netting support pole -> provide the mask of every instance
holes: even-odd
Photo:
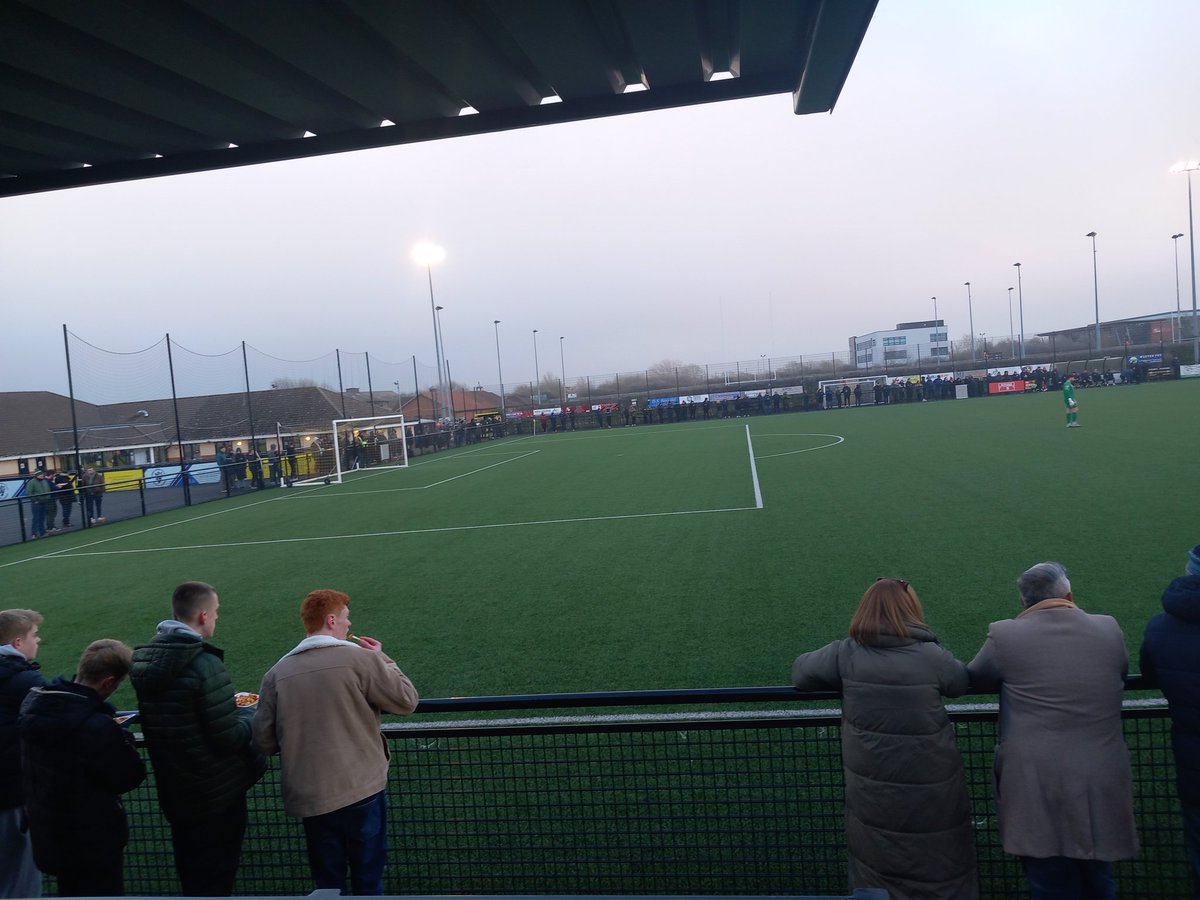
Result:
[[[251,443],[251,449],[257,454],[257,442],[255,428],[249,377],[248,372],[248,365],[245,340],[242,345],[243,365],[248,415]]]
[[[342,413],[343,418],[348,418],[345,405],[345,400],[342,370],[340,358],[340,350],[335,348],[335,354],[337,366],[339,387],[339,396]]]
[[[66,323],[62,325],[70,402],[73,438],[74,466],[74,471],[78,474],[81,465],[75,398],[73,387],[72,371],[70,358],[68,333]]]
[[[414,354],[412,358],[414,378],[414,394],[416,402],[417,422],[419,424],[422,418],[420,402],[420,394],[416,359]]]
[[[370,416],[375,417],[373,389],[369,352],[365,352],[365,356],[368,386],[369,404]]]
[[[179,415],[178,400],[177,396],[170,336],[167,332],[166,341],[173,408],[179,457],[182,491],[183,489],[184,506],[191,506],[190,488],[188,478],[187,463],[184,457],[184,447],[182,439],[182,432]]]
[[[619,372],[614,375],[617,399],[617,404],[619,408],[621,401],[621,393],[619,379]]]

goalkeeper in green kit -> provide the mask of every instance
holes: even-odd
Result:
[[[1075,374],[1069,374],[1063,384],[1063,395],[1066,412],[1067,428],[1080,427],[1077,418],[1077,403],[1075,399]]]

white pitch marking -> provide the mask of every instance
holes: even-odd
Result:
[[[747,423],[745,430],[749,455],[750,468],[755,498],[755,508],[759,509],[763,508],[763,502],[762,495],[757,473],[750,428]]]
[[[323,493],[306,494],[298,496],[292,499],[340,499],[357,497],[367,493],[388,493],[412,491],[421,491],[449,483],[453,481],[480,473],[496,467],[520,460],[543,451],[535,449],[513,457],[438,481],[422,486],[379,489],[357,490],[350,490],[333,493]]]
[[[370,491],[348,492],[341,494],[278,494],[254,502],[215,511],[160,525],[112,536],[74,547],[67,547],[47,553],[15,560],[0,564],[0,569],[23,563],[56,558],[68,555],[107,555],[117,553],[144,552],[146,551],[104,551],[96,553],[79,552],[115,541],[123,540],[155,532],[164,529],[189,524],[215,516],[223,515],[249,509],[265,503],[296,501],[317,496],[343,496],[347,493],[370,493],[389,492],[397,490],[416,490],[412,488],[401,488],[384,491]],[[486,448],[477,448],[448,457],[445,456],[430,460],[423,464],[432,463],[476,453]],[[475,473],[470,472],[437,483],[444,483]],[[383,472],[364,473],[363,478],[386,474]],[[522,455],[526,456],[540,451],[535,450]]]
[[[803,434],[773,435],[760,435],[760,437],[773,437],[786,436],[790,437],[801,436],[822,436],[836,438],[833,442],[813,447],[805,448],[797,450],[765,455],[757,457],[759,459],[767,459],[824,449],[835,446],[846,441],[843,436],[833,434],[817,433],[807,433]]]
[[[296,543],[449,533],[474,530],[586,523],[635,519],[753,511],[756,507],[737,507],[635,514],[581,517],[575,518],[441,527],[435,528],[304,537],[153,548],[144,548],[128,550],[107,550],[91,552],[73,552],[69,558],[102,555],[136,554],[205,549],[216,549]]]

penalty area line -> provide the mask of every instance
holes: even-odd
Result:
[[[750,469],[755,499],[755,509],[763,509],[763,501],[760,484],[758,479],[753,446],[749,424],[745,425],[745,432],[747,441],[749,456]]]
[[[297,543],[307,543],[389,537],[432,535],[476,530],[575,524],[638,519],[755,511],[756,507],[724,508],[586,517],[441,527],[436,528],[373,532],[368,533],[285,538],[152,548],[123,549],[73,552],[55,557],[61,559],[108,555],[141,554],[192,550],[221,549]]]

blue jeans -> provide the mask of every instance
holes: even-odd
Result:
[[[45,513],[45,509],[43,505],[35,500],[31,504],[32,521],[31,526],[31,536],[38,537],[44,536],[46,532]]]
[[[333,812],[303,819],[310,868],[316,889],[330,888],[345,892],[347,864],[350,870],[352,894],[359,896],[380,896],[384,894],[383,873],[387,853],[386,838],[386,794],[382,792]]]
[[[1020,857],[1033,900],[1114,900],[1117,896],[1110,863],[1105,861],[1083,860],[1061,857],[1040,858]]]
[[[23,807],[13,807],[0,810],[0,897],[13,897],[36,898],[41,897],[42,877],[34,863],[31,844]]]

